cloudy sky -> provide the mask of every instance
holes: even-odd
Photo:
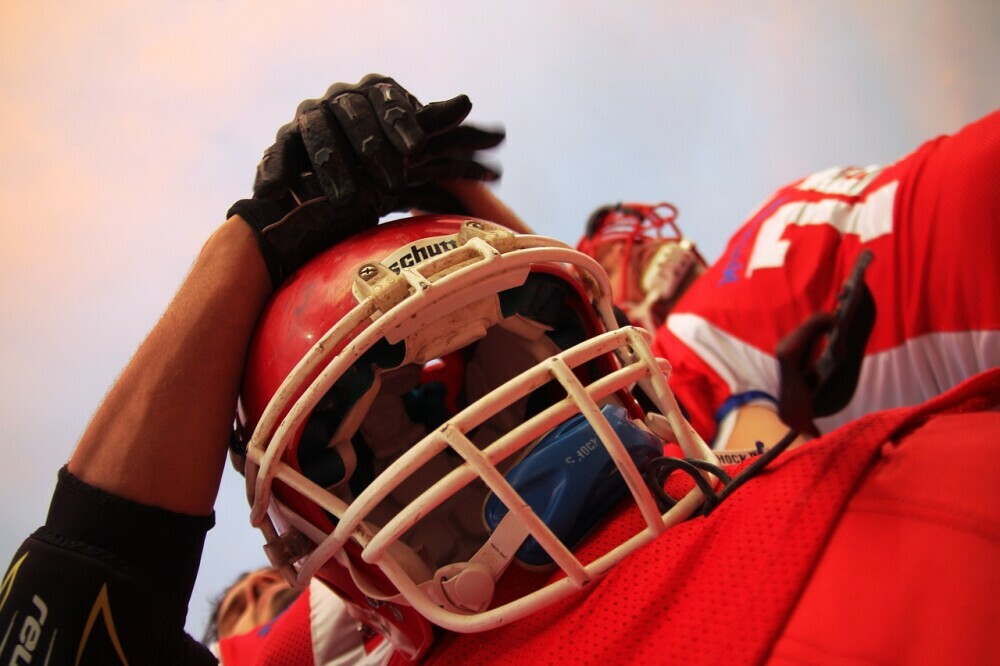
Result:
[[[719,254],[729,233],[773,188],[821,167],[891,162],[931,136],[952,131],[1000,105],[1000,4],[992,0],[843,0],[836,2],[678,0],[449,2],[219,1],[161,3],[103,0],[83,3],[0,0],[0,290],[0,560],[6,563],[24,537],[42,521],[55,476],[101,398],[163,309],[202,243],[234,200],[247,196],[257,159],[302,98],[319,96],[333,81],[355,81],[372,70],[390,74],[426,102],[467,92],[475,104],[473,121],[506,126],[509,139],[497,155],[506,173],[497,190],[535,229],[574,243],[588,213],[599,204],[620,200],[675,202],[682,226],[712,258]],[[248,527],[242,484],[227,472],[188,623],[200,635],[210,599],[240,571],[264,563],[259,536]]]

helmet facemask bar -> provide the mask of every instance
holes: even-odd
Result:
[[[251,524],[260,525],[270,501],[270,488],[277,471],[276,464],[306,419],[333,384],[361,354],[381,339],[398,333],[419,314],[440,312],[435,306],[449,301],[453,310],[456,294],[472,292],[477,284],[490,279],[500,287],[521,285],[532,264],[561,263],[575,265],[592,296],[594,306],[605,330],[617,327],[608,301],[610,289],[605,275],[597,263],[556,240],[539,236],[515,235],[501,227],[480,221],[472,221],[463,226],[463,232],[469,232],[458,248],[417,266],[401,269],[397,275],[374,261],[358,268],[356,283],[365,295],[361,302],[322,336],[282,382],[264,411],[247,446],[246,480],[251,508]],[[314,375],[315,378],[282,418],[298,389]],[[337,345],[356,334],[341,351]],[[373,318],[376,324],[356,333]],[[488,226],[489,232],[477,231]],[[315,375],[325,361],[325,368]],[[375,273],[367,277],[370,268]]]
[[[365,265],[387,281],[370,291],[352,311],[329,330],[288,376],[263,414],[248,448],[247,480],[253,501],[252,518],[274,545],[283,540],[266,515],[274,479],[278,479],[337,519],[337,525],[330,535],[289,511],[288,522],[317,546],[294,549],[284,555],[285,561],[306,555],[298,564],[297,581],[304,582],[330,558],[349,568],[361,590],[375,595],[377,591],[353,565],[342,548],[352,539],[362,547],[363,561],[377,566],[407,601],[436,625],[459,631],[475,631],[509,622],[582,588],[631,552],[690,515],[702,501],[697,489],[662,516],[639,472],[598,406],[598,401],[638,384],[661,410],[687,456],[712,460],[712,454],[683,419],[665,380],[669,365],[652,357],[647,336],[631,328],[616,330],[608,303],[607,278],[594,261],[550,239],[527,236],[472,234],[462,246],[440,257],[389,277],[380,265]],[[420,312],[455,306],[455,297],[464,291],[474,293],[476,284],[489,279],[505,288],[522,284],[531,264],[548,262],[571,263],[587,277],[598,314],[609,332],[596,336],[513,378],[457,414],[401,455],[349,504],[283,462],[282,455],[322,396],[361,353],[389,334],[405,340],[407,323]],[[424,581],[417,581],[388,553],[392,545],[425,514],[476,478],[483,480],[568,575],[564,579],[508,604],[472,616],[440,608],[440,598],[432,598]],[[645,520],[646,529],[585,567],[526,505],[495,467],[577,412],[583,414],[616,464]],[[378,529],[365,521],[371,510],[395,488],[399,479],[448,447],[458,453],[465,462],[434,483],[397,516]],[[552,380],[560,384],[569,398],[551,405],[481,450],[467,438],[468,432]],[[583,363],[614,353],[623,366],[585,386],[572,370]],[[292,403],[298,384],[314,375],[311,385]],[[337,344],[374,319],[371,324],[340,349]],[[289,409],[279,427],[276,419]]]
[[[454,631],[473,632],[507,624],[586,587],[630,553],[656,538],[670,527],[688,518],[702,503],[701,491],[694,490],[666,513],[661,514],[638,469],[600,409],[597,402],[637,383],[647,385],[651,391],[664,370],[650,354],[635,354],[629,364],[585,386],[572,370],[585,362],[611,352],[626,354],[638,349],[648,352],[648,334],[632,327],[600,335],[557,356],[521,376],[529,375],[527,383],[517,386],[512,380],[455,417],[445,426],[432,433],[396,461],[384,474],[390,476],[412,469],[447,446],[457,451],[466,462],[429,488],[378,531],[361,553],[365,561],[379,566],[404,597],[431,622]],[[427,513],[456,490],[480,477],[526,528],[567,576],[516,601],[469,616],[442,607],[441,600],[411,578],[389,558],[385,558],[386,549]],[[585,566],[537,516],[498,470],[497,465],[550,431],[578,411],[583,414],[600,439],[624,479],[646,525],[645,529]],[[465,434],[490,416],[479,411],[496,412],[551,379],[563,385],[572,401],[561,401],[532,417],[481,451]],[[374,489],[374,484],[352,504],[333,534],[342,544],[365,516],[392,488]],[[692,457],[710,460],[714,457],[697,435],[678,428],[679,439]],[[671,422],[685,423],[672,398],[653,393],[650,397],[666,406],[673,402]]]

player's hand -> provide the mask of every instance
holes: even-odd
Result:
[[[776,351],[781,381],[778,411],[780,419],[796,431],[816,436],[820,433],[812,419],[836,414],[848,405],[855,393],[864,357],[864,352],[876,318],[876,303],[863,277],[874,256],[869,249],[860,252],[849,276],[837,296],[838,304],[835,312],[814,314],[778,344]]]
[[[275,285],[315,254],[343,238],[376,224],[380,217],[392,212],[414,208],[437,212],[461,212],[461,204],[437,183],[444,179],[496,180],[500,172],[481,161],[477,152],[497,146],[505,134],[462,124],[472,107],[466,95],[425,106],[391,78],[372,73],[357,84],[334,83],[322,98],[302,102],[293,121],[279,130],[274,144],[267,149],[257,169],[253,199],[238,202],[229,213],[241,215],[254,229]]]

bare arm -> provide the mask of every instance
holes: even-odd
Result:
[[[259,312],[271,292],[271,282],[250,227],[238,217],[230,218],[210,237],[171,304],[118,379],[90,423],[69,462],[69,470],[85,482],[136,502],[194,515],[211,513],[221,478],[247,346]]]
[[[721,442],[717,448],[725,450],[753,450],[757,441],[762,442],[765,446],[770,447],[779,441],[785,436],[789,429],[780,419],[776,411],[767,407],[758,405],[748,405],[738,409],[734,415],[735,423],[725,442]],[[791,446],[798,446],[807,439],[801,434]]]
[[[6,573],[0,603],[0,625],[11,626],[34,621],[32,644],[46,645],[47,663],[81,663],[215,664],[215,657],[183,632],[185,619],[205,536],[215,520],[212,511],[221,478],[246,348],[260,310],[271,292],[271,282],[251,227],[238,217],[226,221],[208,240],[176,296],[99,407],[70,460],[67,473],[61,469],[45,524],[23,542]],[[0,642],[0,663],[30,661],[31,654],[16,640]],[[96,618],[106,629],[94,630]]]
[[[259,314],[275,287],[311,257],[345,237],[376,224],[382,215],[420,203],[420,189],[399,191],[395,184],[407,181],[410,165],[435,164],[434,177],[493,178],[494,172],[477,162],[478,151],[497,145],[504,135],[458,127],[472,106],[466,96],[422,108],[408,92],[389,78],[374,74],[355,85],[334,84],[323,98],[301,104],[294,120],[281,128],[258,166],[253,198],[239,201],[204,246],[179,291],[99,407],[58,480],[45,524],[23,542],[5,575],[0,604],[0,626],[18,626],[29,617],[46,635],[30,639],[46,645],[52,663],[74,663],[86,649],[88,663],[216,663],[215,657],[183,632],[187,608],[224,466],[247,351]],[[0,641],[0,663],[21,661],[25,648],[16,641]],[[108,630],[91,631],[99,607]],[[352,137],[358,145],[348,145],[331,137]],[[426,174],[417,174],[412,181],[426,184]],[[375,155],[363,151],[374,144],[381,148]]]
[[[445,187],[461,201],[473,216],[502,225],[518,233],[531,234],[536,233],[526,224],[484,184],[478,181],[462,180],[452,180],[444,183]]]

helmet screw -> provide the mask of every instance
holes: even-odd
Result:
[[[481,230],[483,228],[481,224],[476,221],[470,220],[466,222],[466,225],[472,228]]]
[[[378,272],[374,265],[366,264],[361,266],[358,272],[359,276],[366,281],[370,281],[377,276]]]

